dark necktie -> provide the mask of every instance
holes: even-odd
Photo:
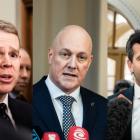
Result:
[[[0,103],[0,118],[5,120],[13,127],[12,123],[9,117],[6,112],[7,108],[6,104],[4,103]]]
[[[61,96],[57,98],[61,101],[61,102],[63,106],[63,121],[62,126],[63,124],[63,130],[65,138],[67,139],[68,133],[71,126],[75,126],[75,123],[71,110],[72,105],[75,100],[73,97],[69,96]]]

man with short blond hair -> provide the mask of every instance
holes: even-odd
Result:
[[[134,78],[134,86],[131,87],[124,93],[125,97],[126,97],[131,101],[133,105],[132,114],[130,120],[130,122],[128,128],[124,137],[124,140],[139,140],[140,138],[139,127],[140,129],[140,30],[138,30],[130,36],[127,42],[126,46],[126,50],[128,57],[128,61],[127,61],[129,69],[131,73]]]
[[[31,128],[31,106],[22,102],[11,99],[8,95],[13,89],[17,81],[19,75],[20,61],[19,55],[20,43],[18,33],[14,25],[11,24],[11,23],[0,20],[0,118],[1,120],[4,119],[10,123],[15,129],[20,129],[18,128],[24,127],[28,129]]]

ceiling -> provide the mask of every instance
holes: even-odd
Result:
[[[112,6],[116,8],[130,21],[132,25],[135,29],[140,29],[140,7],[139,9],[140,1],[138,0],[108,0],[108,3],[112,5]]]

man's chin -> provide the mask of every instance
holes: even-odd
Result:
[[[2,95],[3,93],[3,95],[11,92],[12,91],[12,87],[11,89],[0,89],[0,94]]]
[[[20,87],[16,87],[15,86],[14,91],[19,92],[23,92],[25,90],[25,86],[24,88],[19,86]]]
[[[79,86],[65,86],[64,88],[63,86],[63,91],[69,94],[73,92],[75,90],[77,90],[75,89]]]

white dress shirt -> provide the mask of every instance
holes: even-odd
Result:
[[[58,117],[61,127],[62,128],[63,111],[63,107],[62,103],[56,98],[63,95],[68,95],[68,94],[65,93],[54,84],[51,80],[49,76],[49,74],[47,78],[45,81],[46,84],[50,93],[52,101]],[[71,109],[73,116],[75,120],[76,126],[78,126],[82,127],[83,117],[83,107],[82,100],[80,94],[80,87],[78,88],[73,92],[70,95],[70,96],[74,97],[76,101],[74,101],[74,103],[72,105],[72,109]]]
[[[132,140],[140,140],[140,85],[139,87],[136,83],[134,86],[134,95],[133,104],[132,119]]]
[[[7,112],[6,113],[9,117],[14,127],[16,128],[15,122],[12,116],[11,110],[10,110],[8,102],[8,94],[7,94],[2,102],[1,100],[0,103],[5,103],[7,107]],[[17,113],[18,113],[18,112],[17,111]]]

